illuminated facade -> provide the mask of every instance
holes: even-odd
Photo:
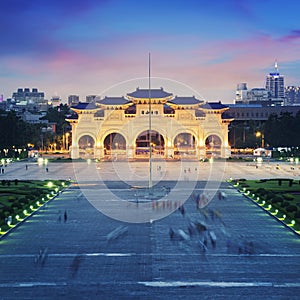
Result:
[[[177,159],[187,158],[202,159],[206,157],[230,157],[230,147],[228,143],[228,125],[233,119],[226,115],[228,107],[218,102],[205,103],[194,97],[178,97],[161,89],[137,89],[133,92],[128,94],[124,97],[105,97],[90,103],[81,103],[71,108],[77,115],[66,120],[72,125],[72,145],[70,149],[71,158],[120,159],[129,159],[133,160],[148,157],[151,148],[153,158]],[[151,107],[151,119],[149,115]]]

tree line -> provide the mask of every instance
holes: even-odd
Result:
[[[278,115],[274,114],[270,115],[267,121],[256,121],[252,120],[244,121],[234,121],[230,124],[229,141],[231,146],[235,148],[254,148],[261,147],[263,143],[265,147],[300,147],[300,109],[294,117],[290,112],[285,112]],[[259,136],[256,135],[260,132]]]
[[[69,107],[66,105],[61,105],[58,107],[50,108],[45,116],[40,119],[42,120],[46,120],[50,123],[56,123],[56,132],[46,131],[47,123],[32,124],[24,121],[17,114],[15,111],[0,111],[0,150],[15,148],[27,148],[29,144],[33,144],[35,149],[40,149],[42,145],[46,146],[57,141],[58,149],[62,140],[62,135],[71,130],[69,123],[64,120],[69,112]]]
[[[275,147],[300,147],[300,109],[297,114],[293,117],[291,113],[285,112],[278,116],[274,114],[269,117],[265,124],[263,129],[265,138],[265,140],[270,146]]]

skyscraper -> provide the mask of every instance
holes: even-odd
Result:
[[[266,90],[269,92],[270,98],[275,99],[282,99],[282,101],[285,97],[284,80],[284,76],[279,74],[277,62],[276,60],[275,65],[275,72],[271,73],[268,74],[266,78]]]

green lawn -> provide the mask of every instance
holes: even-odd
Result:
[[[291,224],[295,221],[295,225],[291,226],[298,232],[300,229],[300,181],[290,179],[283,178],[279,179],[248,180],[243,179],[235,180],[234,179],[233,183],[238,189],[245,193],[261,206],[275,216],[287,224]]]
[[[64,188],[69,185],[69,181],[61,180],[47,180],[43,181],[33,180],[28,181],[22,180],[2,180],[0,183],[0,224],[1,232],[6,232],[11,226],[7,225],[7,220],[11,218],[11,225],[14,225],[32,213]]]

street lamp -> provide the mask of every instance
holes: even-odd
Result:
[[[257,138],[261,137],[261,147],[264,148],[264,133],[259,131],[257,133],[256,131],[256,136]]]
[[[68,131],[65,135],[65,149],[68,150],[69,142],[69,135],[70,135]]]

